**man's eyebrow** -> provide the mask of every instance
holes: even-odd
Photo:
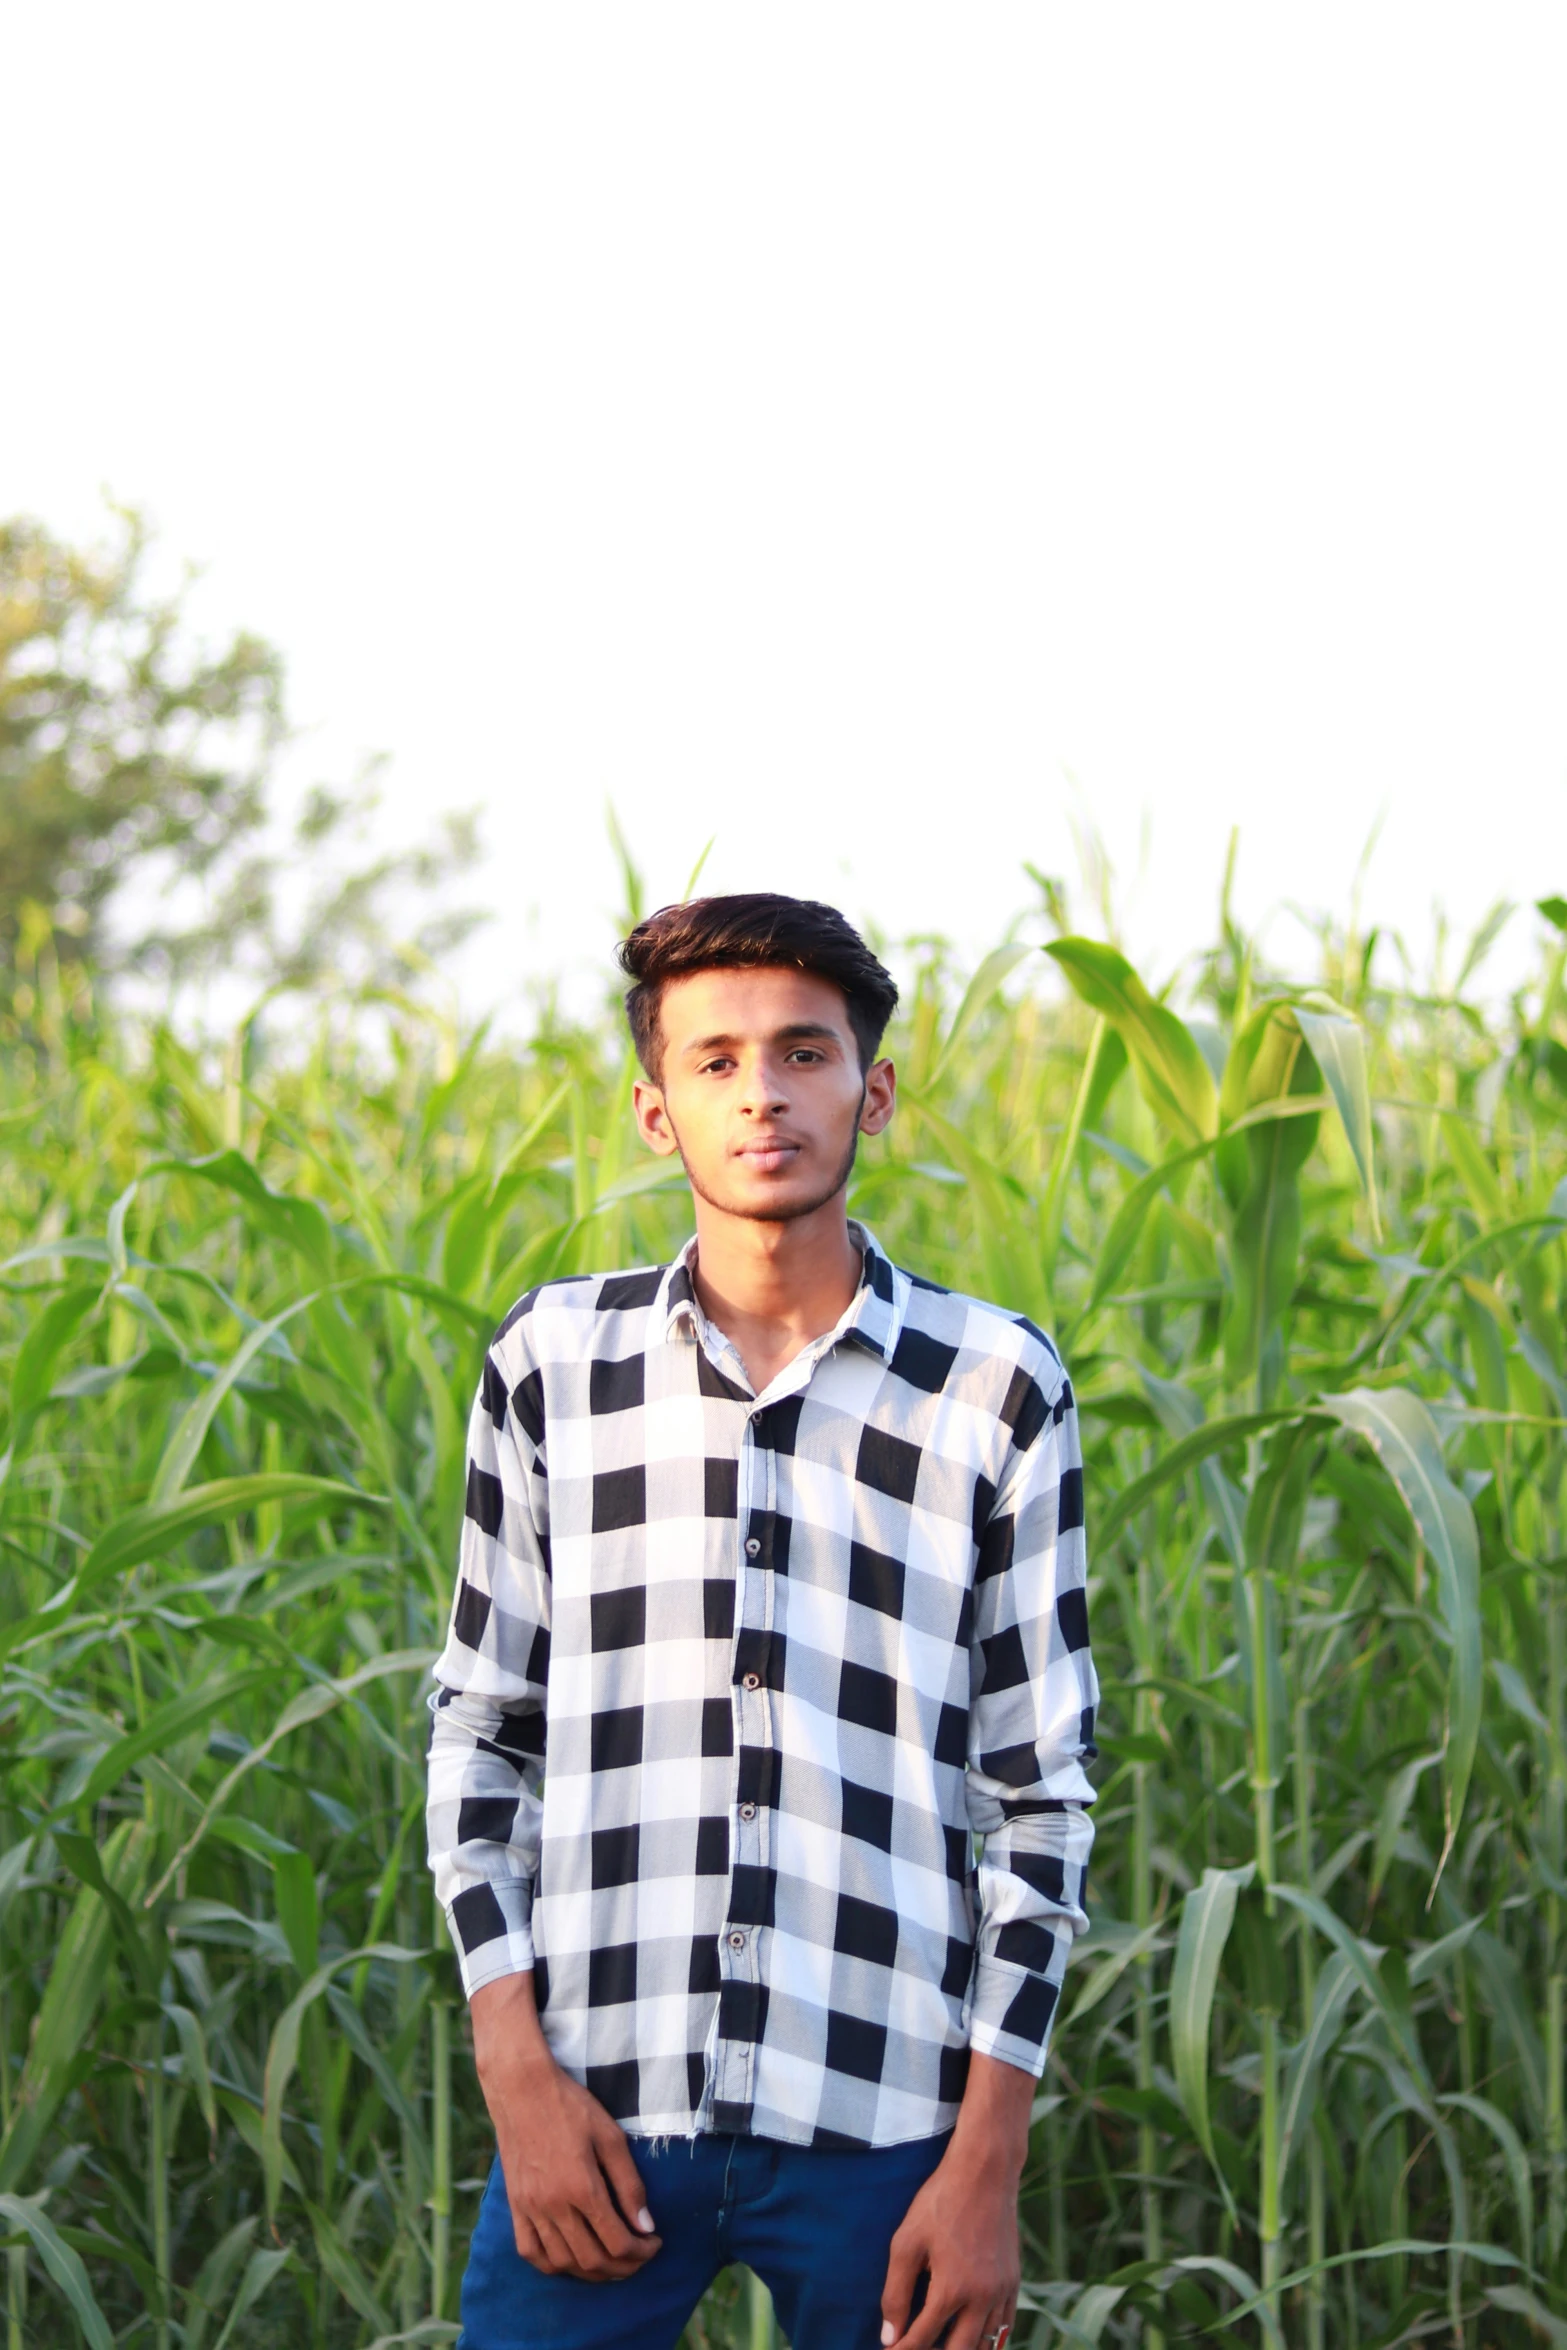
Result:
[[[767,1041],[775,1043],[794,1041],[824,1039],[842,1043],[843,1039],[836,1026],[826,1022],[801,1021],[787,1024],[770,1033]],[[682,1048],[685,1054],[695,1055],[722,1049],[731,1049],[747,1040],[731,1033],[715,1033],[692,1041]]]

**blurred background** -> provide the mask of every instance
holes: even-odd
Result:
[[[9,238],[0,398],[0,514],[30,514],[76,548],[104,539],[106,490],[157,526],[148,584],[200,567],[188,619],[215,646],[245,628],[282,656],[291,734],[274,762],[275,849],[319,783],[340,794],[383,759],[359,863],[425,844],[435,815],[476,810],[483,849],[461,901],[493,916],[445,965],[470,1011],[511,1004],[528,982],[596,1002],[620,894],[604,810],[612,802],[657,901],[678,893],[709,840],[705,882],[826,894],[892,937],[940,929],[972,955],[1040,900],[1023,862],[1081,885],[1080,838],[1102,842],[1129,951],[1166,978],[1208,933],[1230,828],[1241,827],[1235,903],[1281,964],[1311,960],[1294,908],[1345,907],[1368,847],[1367,899],[1422,972],[1433,963],[1436,908],[1469,932],[1496,900],[1534,895],[1544,843],[1561,841],[1567,730],[1567,339],[1560,320],[1567,153],[1559,134],[1567,32],[1557,11],[1159,10],[716,9],[206,8],[13,10],[7,27]],[[162,872],[126,867],[121,931],[168,931]],[[274,875],[295,922],[321,877],[317,850]],[[1528,940],[1502,935],[1497,983],[1523,969]]]

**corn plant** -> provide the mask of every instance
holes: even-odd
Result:
[[[1383,980],[1388,947],[1326,928],[1314,986],[1272,975],[1229,918],[1176,1009],[1100,940],[1005,945],[961,987],[940,950],[920,948],[897,1033],[903,1108],[857,1169],[853,1207],[913,1270],[1005,1301],[1057,1333],[1086,1428],[1094,1636],[1104,1693],[1092,1915],[1039,2094],[1023,2197],[1023,2341],[1341,2343],[1567,2341],[1567,1913],[1567,1346],[1567,1032],[1562,901],[1546,900],[1537,975],[1504,1007],[1478,998],[1480,941],[1452,981]],[[135,2343],[156,2350],[447,2342],[488,2145],[454,1969],[423,1866],[424,1691],[450,1588],[469,1399],[485,1337],[520,1290],[553,1273],[664,1258],[688,1227],[679,1178],[635,1149],[621,1036],[548,1018],[511,1046],[399,998],[264,1011],[217,1040],[104,1008],[36,935],[0,990],[0,1548],[0,2201],[6,2346]],[[764,2341],[765,2300],[730,2275],[692,2321],[692,2346]]]

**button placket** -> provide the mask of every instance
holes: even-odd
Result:
[[[773,1579],[760,1564],[765,1543],[751,1528],[757,1518],[771,1513],[775,1505],[776,1467],[771,1447],[757,1441],[756,1425],[762,1411],[754,1405],[745,1412],[742,1434],[736,1533],[736,1638],[746,1632],[770,1634],[774,1611]],[[732,1902],[735,1868],[759,1869],[766,1866],[770,1841],[766,1804],[738,1801],[741,1754],[745,1748],[772,1747],[771,1705],[762,1673],[750,1669],[739,1677],[736,1699],[736,1758],[732,1820],[729,1897]],[[741,1925],[731,1918],[722,1931],[720,1947],[721,1974],[726,1981],[759,1981],[758,1928]],[[731,2102],[749,2103],[756,2053],[751,2041],[725,2041],[720,2032],[716,2046],[716,2070],[724,2081],[720,2094]]]

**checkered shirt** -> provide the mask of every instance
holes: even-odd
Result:
[[[691,1278],[695,1242],[669,1267],[550,1281],[516,1304],[489,1349],[473,1414],[458,1583],[431,1709],[429,1855],[468,1991],[529,1967],[551,2053],[634,2134],[744,2132],[796,2143],[870,2148],[931,2135],[954,2123],[972,2047],[1037,2075],[1083,1904],[1097,1685],[1088,1645],[1082,1477],[1074,1396],[1055,1348],[1027,1320],[909,1276],[856,1225],[864,1275],[849,1310],[756,1395],[733,1345],[700,1312]]]

